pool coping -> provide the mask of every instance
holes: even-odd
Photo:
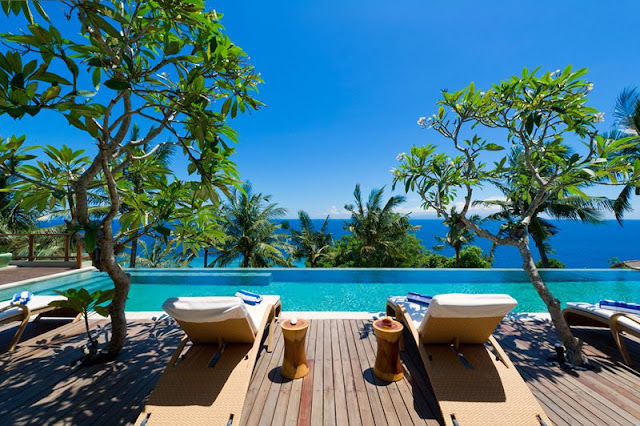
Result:
[[[346,311],[282,311],[281,318],[290,318],[295,317],[313,320],[326,319],[353,319],[357,320],[376,319],[387,315],[383,312]],[[170,317],[163,311],[126,311],[126,316],[128,320],[156,320]],[[550,320],[550,314],[542,312],[536,313],[516,313],[510,314],[505,318],[521,321],[531,321]]]

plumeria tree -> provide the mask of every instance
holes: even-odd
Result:
[[[588,196],[580,189],[588,185],[615,185],[636,182],[640,175],[640,160],[633,160],[623,153],[632,141],[626,139],[614,140],[599,136],[594,125],[603,119],[603,115],[585,104],[593,84],[584,79],[585,69],[575,71],[568,67],[554,73],[523,70],[522,74],[496,84],[486,91],[477,90],[473,83],[458,92],[443,91],[438,112],[428,119],[420,118],[419,125],[433,129],[447,141],[447,153],[433,144],[412,147],[409,155],[404,156],[395,174],[394,183],[403,185],[405,190],[418,192],[425,208],[432,209],[447,220],[450,216],[449,205],[461,197],[462,203],[458,220],[460,225],[472,229],[478,236],[489,239],[495,244],[515,246],[521,254],[524,269],[537,292],[548,308],[552,321],[564,344],[569,361],[580,366],[585,360],[579,339],[575,338],[561,313],[561,303],[550,291],[538,272],[530,249],[528,227],[545,202],[551,197]],[[469,219],[473,203],[483,201],[480,188],[510,182],[505,198],[517,216],[505,234],[499,234]],[[508,156],[513,149],[521,151],[526,172],[508,164]]]
[[[9,19],[24,18],[24,32],[20,34],[2,34],[3,50],[0,54],[0,113],[18,119],[28,116],[39,118],[44,110],[58,113],[61,120],[84,133],[86,147],[91,149],[89,162],[80,175],[70,183],[70,191],[74,211],[70,226],[83,232],[85,246],[97,268],[108,273],[116,288],[109,309],[112,325],[112,336],[106,353],[110,359],[119,353],[126,339],[125,307],[131,278],[116,260],[116,254],[142,235],[164,238],[180,238],[194,249],[201,248],[202,238],[221,234],[213,228],[221,192],[229,194],[229,187],[239,183],[235,166],[230,157],[237,134],[226,124],[229,117],[261,105],[252,97],[260,78],[248,63],[245,53],[228,38],[220,22],[221,14],[205,9],[204,0],[122,0],[67,0],[46,4],[10,0],[2,2],[2,9]],[[181,181],[166,173],[150,173],[145,192],[138,193],[124,173],[135,164],[155,155],[166,146],[172,146],[186,161],[188,172],[198,180]],[[13,136],[0,141],[0,165],[12,158],[27,162],[33,159],[27,139]],[[92,218],[89,212],[91,189],[100,189],[105,195],[108,211],[98,219]],[[23,170],[15,170],[12,176],[56,194],[57,187],[32,178]],[[62,9],[65,18],[50,19],[44,8]],[[135,122],[140,126],[139,136],[128,137]],[[116,232],[113,225],[118,218],[121,228]]]

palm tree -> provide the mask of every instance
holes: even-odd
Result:
[[[435,237],[444,244],[434,246],[434,250],[441,250],[447,245],[453,248],[455,252],[455,266],[459,268],[460,258],[460,253],[464,246],[471,243],[475,238],[475,233],[470,229],[464,226],[460,221],[460,216],[455,207],[452,207],[448,218],[443,223],[448,229],[447,233],[445,237]],[[476,223],[480,221],[480,217],[477,215],[469,216],[469,220]]]
[[[158,239],[154,239],[150,246],[144,241],[142,239],[139,243],[142,248],[143,253],[137,259],[139,265],[148,268],[182,268],[187,266],[194,256],[193,252],[183,252],[176,250],[172,244],[164,244]]]
[[[16,196],[16,192],[10,190],[16,181],[10,172],[2,172],[0,175],[0,232],[7,233],[23,232],[35,228],[36,224],[34,211],[28,211],[21,207],[20,203]],[[6,170],[15,171],[18,167],[20,162],[10,157],[6,163]]]
[[[625,89],[619,96],[617,100],[613,115],[615,119],[617,130],[609,133],[608,137],[615,139],[619,139],[623,137],[634,137],[640,142],[640,92],[635,89]],[[625,211],[629,211],[631,208],[630,200],[633,195],[640,196],[640,186],[632,185],[626,185],[616,199],[614,206],[614,212],[618,221],[621,222]],[[626,150],[625,154],[629,155],[633,158],[640,159],[640,143]]]
[[[409,223],[408,215],[402,215],[394,213],[393,209],[406,201],[404,196],[391,196],[383,206],[384,188],[371,190],[366,204],[363,200],[359,183],[355,188],[354,193],[355,205],[351,204],[345,205],[345,209],[351,213],[351,220],[345,223],[345,229],[349,230],[360,244],[360,255],[365,265],[372,267],[380,267],[385,266],[387,259],[400,256],[400,243],[408,231],[418,229]]]
[[[324,220],[320,230],[316,231],[314,226],[307,212],[300,210],[298,214],[301,225],[301,230],[297,230],[291,227],[289,222],[282,222],[282,228],[290,232],[290,236],[295,246],[292,256],[297,260],[306,259],[309,266],[313,268],[317,267],[318,261],[323,258],[328,257],[328,252],[332,244],[333,239],[331,234],[327,232],[329,216]]]
[[[222,225],[225,236],[221,245],[214,250],[219,254],[212,263],[222,267],[228,265],[237,258],[241,259],[240,266],[244,268],[251,267],[255,268],[268,267],[275,265],[290,266],[290,260],[288,254],[291,248],[287,241],[287,234],[277,232],[283,227],[274,222],[286,215],[286,209],[280,207],[275,203],[271,203],[271,196],[258,193],[253,193],[251,183],[246,183],[241,190],[234,189],[228,201],[222,208]]]

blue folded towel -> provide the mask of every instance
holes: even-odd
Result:
[[[27,291],[22,291],[22,292],[14,294],[13,298],[11,302],[11,305],[26,305],[31,299],[33,295],[31,292]]]
[[[615,310],[613,311],[625,312],[640,315],[640,304],[632,303],[631,302],[617,301],[603,299],[599,301],[599,307],[604,309]]]
[[[422,295],[418,293],[412,292],[408,292],[407,295],[407,299],[408,301],[416,303],[429,305],[432,299],[432,296],[428,296]]]
[[[235,296],[240,298],[246,303],[250,305],[255,305],[260,303],[263,299],[261,295],[244,290],[238,290],[240,291],[236,292]]]

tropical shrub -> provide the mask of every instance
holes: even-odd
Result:
[[[548,261],[547,265],[544,265],[542,259],[536,262],[536,266],[537,268],[558,269],[563,269],[565,268],[565,264],[558,260],[553,258],[549,258]]]
[[[90,312],[93,311],[104,317],[109,317],[109,312],[108,305],[112,300],[114,293],[114,289],[104,290],[100,290],[90,293],[84,288],[78,289],[68,289],[64,291],[56,290],[59,295],[64,296],[67,300],[59,300],[50,302],[50,305],[59,308],[63,308],[70,309],[82,315],[84,320],[89,346],[89,355],[95,355],[98,350],[98,343],[92,335],[89,324],[88,317]]]

